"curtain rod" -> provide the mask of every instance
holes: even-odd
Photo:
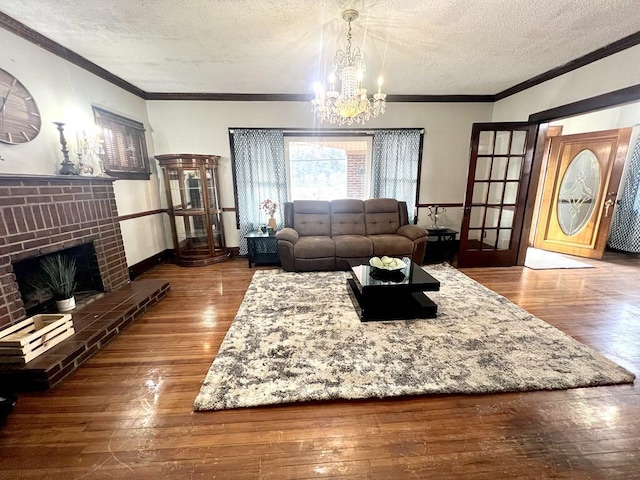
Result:
[[[294,128],[262,127],[229,127],[229,132],[232,133],[237,129],[250,130],[280,130],[285,134],[291,134],[300,133],[316,135],[339,134],[355,134],[370,135],[376,131],[385,130],[397,131],[404,130],[418,130],[422,133],[424,133],[424,128],[415,127],[401,128],[350,128],[328,128],[324,129],[310,128]]]

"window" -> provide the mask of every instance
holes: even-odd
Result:
[[[324,132],[318,136],[301,131],[263,128],[253,129],[229,128],[230,137],[237,227],[240,231],[240,255],[246,254],[247,248],[244,236],[266,222],[265,213],[259,206],[266,198],[275,201],[281,208],[284,202],[299,200],[328,200],[341,199],[394,198],[400,201],[405,201],[409,212],[414,211],[417,190],[423,131],[418,129],[362,130],[355,132]],[[279,210],[276,215],[278,229],[284,225],[283,211]]]
[[[93,107],[94,115],[97,124],[101,131],[104,142],[104,169],[107,174],[118,178],[131,179],[143,179],[148,180],[150,176],[150,170],[147,152],[144,127],[142,123],[124,117],[107,111],[97,107]]]
[[[318,199],[327,200],[349,198],[364,199],[369,197],[368,181],[370,166],[371,138],[352,138],[290,137],[285,139],[290,199],[300,200],[305,199]]]

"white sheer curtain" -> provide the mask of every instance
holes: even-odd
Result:
[[[235,177],[237,198],[237,214],[239,225],[239,246],[241,255],[247,255],[245,235],[252,230],[256,230],[259,226],[267,223],[268,216],[259,206],[264,200],[269,199],[277,203],[278,207],[275,216],[279,229],[283,225],[282,212],[283,204],[287,199],[287,184],[284,145],[284,138],[282,130],[260,129],[234,129],[233,136]]]
[[[393,198],[406,202],[410,220],[412,218],[415,206],[420,148],[422,136],[420,129],[400,129],[396,130],[375,130],[373,138],[372,165],[371,198]]]

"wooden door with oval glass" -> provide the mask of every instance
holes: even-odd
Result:
[[[534,242],[536,248],[590,258],[602,258],[606,244],[615,203],[627,153],[632,128],[630,128],[552,137]]]
[[[514,123],[494,123],[474,124],[472,130],[468,179],[461,232],[458,265],[462,267],[501,266],[511,266],[516,264],[522,230],[534,149],[537,125],[523,122]]]

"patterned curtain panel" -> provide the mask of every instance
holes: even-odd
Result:
[[[283,223],[282,207],[287,198],[287,183],[283,131],[276,130],[235,129],[233,135],[235,166],[235,173],[238,202],[237,206],[239,222],[239,246],[241,255],[247,255],[247,245],[244,237],[248,232],[257,230],[260,225],[266,225],[268,221],[268,214],[259,207],[264,200],[269,199],[277,203],[278,207],[275,216],[279,229]]]
[[[608,240],[609,247],[619,250],[635,253],[640,253],[640,138],[637,139],[626,177],[626,182],[620,202],[616,208]]]
[[[421,129],[406,129],[404,130],[376,130],[373,135],[371,198],[394,198],[400,201],[406,201],[410,220],[412,219],[415,205],[421,134]]]

